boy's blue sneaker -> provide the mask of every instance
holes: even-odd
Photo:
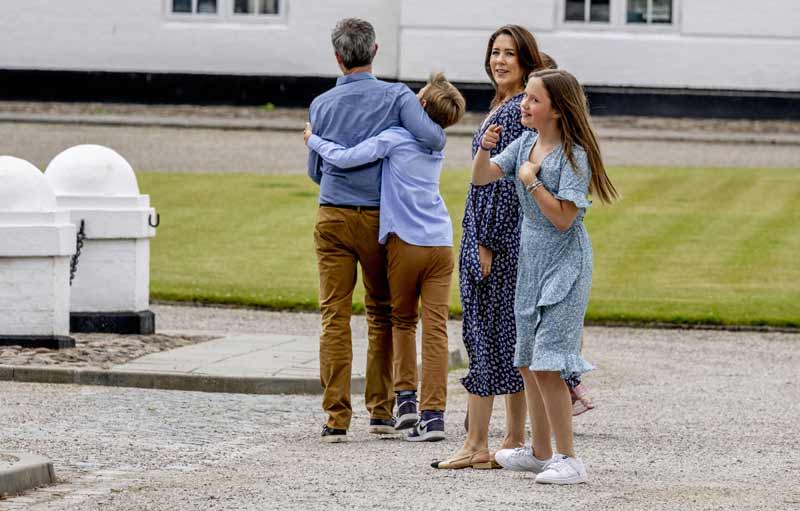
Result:
[[[416,391],[401,391],[397,396],[397,409],[395,429],[397,431],[405,430],[412,427],[418,422],[419,418],[417,411],[417,406]]]
[[[405,439],[412,442],[420,442],[424,441],[431,442],[445,440],[444,421],[444,412],[432,411],[422,411],[421,418],[408,434]]]

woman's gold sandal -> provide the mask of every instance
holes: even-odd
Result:
[[[467,468],[478,469],[486,469],[501,468],[499,464],[490,456],[490,460],[486,461],[476,462],[473,461],[474,457],[479,454],[488,451],[488,449],[483,449],[472,453],[463,455],[458,457],[443,461],[438,461],[431,463],[431,467],[439,469],[463,469]]]

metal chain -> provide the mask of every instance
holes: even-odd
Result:
[[[77,271],[78,264],[79,258],[81,254],[81,250],[83,246],[83,243],[86,238],[85,231],[85,221],[81,220],[79,228],[77,232],[76,245],[76,253],[72,256],[70,264],[70,286],[71,286]]]

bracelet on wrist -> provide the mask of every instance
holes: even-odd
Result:
[[[535,179],[533,182],[526,186],[526,189],[525,187],[527,193],[532,193],[534,192],[543,185],[542,181],[538,180],[540,179]]]
[[[482,150],[489,152],[491,152],[491,149],[489,148],[484,147],[483,143],[481,142],[479,145]]]

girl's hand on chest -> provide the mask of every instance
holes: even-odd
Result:
[[[543,171],[542,165],[547,158],[554,152],[556,146],[550,147],[546,147],[539,143],[536,143],[530,153],[529,159],[521,166],[519,171],[520,179],[524,181],[526,186],[533,182],[536,179],[542,180],[549,190],[552,179],[552,165],[546,166]],[[523,168],[528,167],[534,172],[530,180],[523,178]]]
[[[537,177],[540,171],[540,167],[539,163],[534,163],[530,161],[525,161],[521,166],[518,172],[519,178],[526,187],[533,183]]]

